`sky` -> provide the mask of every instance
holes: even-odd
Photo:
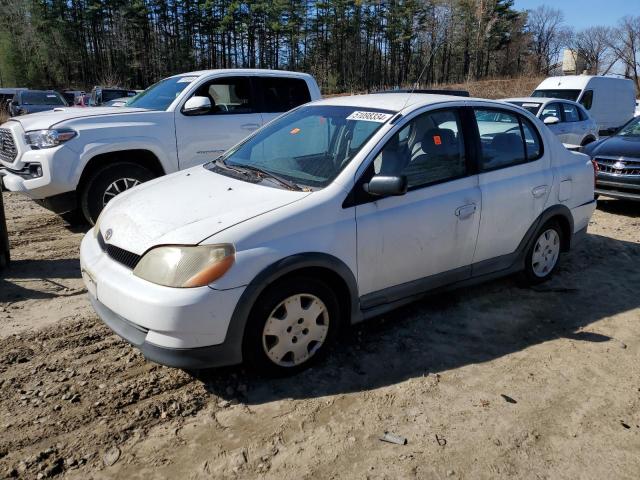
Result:
[[[640,0],[515,0],[514,6],[519,10],[534,9],[541,5],[546,5],[553,8],[559,9],[564,12],[565,22],[568,26],[572,26],[577,30],[596,25],[614,26],[620,18],[626,15],[640,15]]]

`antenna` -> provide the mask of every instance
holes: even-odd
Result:
[[[400,109],[402,110],[406,107],[411,96],[414,92],[417,87],[418,87],[422,77],[429,63],[427,62],[426,62],[421,72],[420,73],[418,78],[414,84],[413,87],[409,93],[408,92],[407,98],[402,108]]]

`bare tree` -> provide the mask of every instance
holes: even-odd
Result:
[[[614,35],[613,29],[603,26],[593,26],[579,32],[570,40],[569,45],[575,56],[583,58],[586,64],[586,69],[591,75],[605,74],[609,71],[617,59],[612,50],[611,45],[611,39]],[[578,59],[575,57],[576,63]]]
[[[640,16],[625,16],[619,23],[618,28],[615,33],[611,38],[610,45],[618,60],[622,62],[625,68],[625,75],[633,79],[636,85],[636,89],[640,92]]]
[[[536,70],[548,74],[556,67],[560,53],[565,46],[570,42],[571,34],[571,30],[563,25],[564,19],[563,13],[559,10],[544,5],[528,12],[527,29],[531,37],[532,47],[532,52],[535,58]]]

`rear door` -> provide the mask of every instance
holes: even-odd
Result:
[[[307,82],[301,78],[272,76],[263,76],[255,77],[256,83],[256,90],[261,99],[261,113],[265,124],[281,114],[290,110],[298,106],[311,101],[311,97]]]
[[[574,145],[580,145],[588,128],[587,122],[581,118],[576,105],[565,102],[562,102],[563,115],[565,131],[564,135],[567,140],[563,140],[564,143]]]
[[[509,254],[514,253],[527,231],[544,209],[552,184],[552,174],[550,168],[550,154],[544,151],[542,138],[534,125],[521,114],[492,107],[476,107],[474,111],[479,132],[483,132],[479,137],[479,185],[482,197],[482,212],[474,261],[473,275],[479,275],[508,267],[511,261]],[[503,121],[510,120],[512,127],[507,129],[502,128],[494,133],[490,133],[491,125],[483,125],[488,112],[501,111]]]
[[[200,115],[185,115],[180,108],[175,111],[176,140],[180,170],[213,160],[257,129],[262,125],[262,117],[259,112],[258,101],[252,86],[251,76],[226,76],[204,81],[189,98],[196,96],[203,96],[209,98],[213,107],[210,112]]]
[[[481,195],[463,126],[463,109],[449,108],[421,114],[402,125],[377,154],[355,187],[358,263],[358,279],[363,309],[390,302],[447,283],[469,278],[481,213]],[[364,192],[363,187],[375,175],[406,175],[410,189],[402,196],[376,197]]]

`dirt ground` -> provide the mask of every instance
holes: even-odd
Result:
[[[108,478],[256,478],[279,479],[324,478],[443,478],[636,479],[640,477],[640,204],[601,200],[584,243],[566,256],[555,280],[533,290],[519,288],[512,277],[426,299],[349,332],[326,362],[291,379],[270,380],[257,378],[239,368],[193,373],[153,365],[102,325],[88,304],[79,272],[78,249],[83,231],[67,227],[62,220],[19,196],[4,193],[14,263],[0,278],[0,477],[101,479]],[[378,440],[385,430],[408,438],[405,446]]]

